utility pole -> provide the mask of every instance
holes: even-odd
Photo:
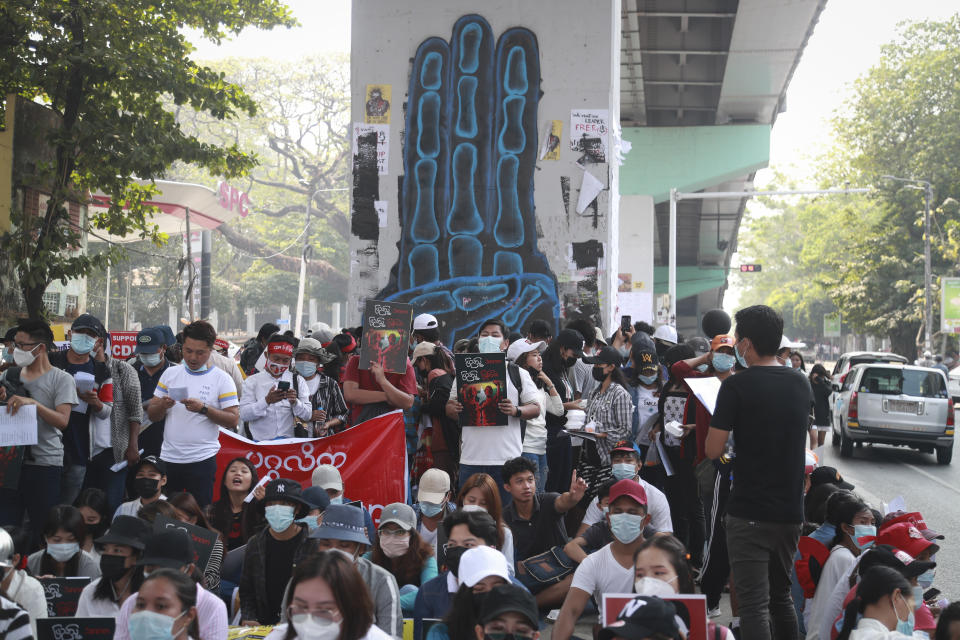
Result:
[[[295,336],[299,337],[301,335],[304,295],[308,253],[310,249],[310,235],[309,231],[312,208],[312,202],[318,191],[314,191],[310,194],[307,204],[303,246],[301,256],[300,272],[298,288],[298,293],[293,331]]]

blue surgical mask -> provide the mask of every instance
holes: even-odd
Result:
[[[344,499],[342,496],[338,496],[338,497],[330,499],[330,504],[342,504],[344,503]]]
[[[909,611],[907,620],[901,620],[899,616],[900,615],[897,609],[896,603],[894,600],[894,610],[897,617],[897,625],[896,630],[897,632],[909,637],[913,635],[915,621],[914,612],[907,606],[908,611]],[[905,598],[900,593],[900,599],[906,604]]]
[[[194,369],[189,366],[185,360],[184,360],[183,364],[190,372],[195,373],[202,373],[208,370],[208,364],[204,363],[200,368]]]
[[[173,624],[187,612],[183,612],[175,618],[148,610],[142,610],[131,614],[128,620],[128,629],[130,637],[137,640],[168,640],[173,638]]]
[[[736,359],[734,355],[718,352],[713,354],[712,359],[712,363],[715,370],[719,372],[727,372],[734,366]]]
[[[2,358],[4,362],[9,363],[15,362],[14,361],[12,349],[5,347],[4,346]]]
[[[306,378],[310,378],[316,374],[318,366],[317,363],[308,361],[297,361],[294,366],[297,372],[302,376]]]
[[[637,376],[640,382],[645,385],[651,385],[656,382],[658,378],[658,374],[654,374],[649,376],[639,375]]]
[[[923,587],[918,585],[912,587],[912,591],[914,599],[914,610],[919,610],[924,603],[923,596]]]
[[[46,550],[47,554],[57,562],[64,563],[68,561],[80,551],[79,543],[73,542],[71,543],[47,543]]]
[[[919,575],[917,579],[919,585],[925,589],[929,589],[932,585],[935,578],[935,569],[930,569]]]
[[[709,365],[705,364],[701,364],[696,367],[697,371],[702,373],[707,371]]]
[[[626,513],[614,514],[609,516],[611,532],[616,539],[623,544],[629,544],[633,542],[642,534],[645,524],[646,517],[638,515]]]
[[[319,528],[318,520],[318,516],[312,515],[297,519],[293,522],[300,524],[306,524],[308,527],[310,533],[314,532],[315,530]]]
[[[625,360],[629,358],[630,354],[630,349],[625,347],[621,347],[617,350],[624,359]]]
[[[279,533],[287,530],[294,523],[294,507],[289,505],[270,505],[265,508],[265,515],[270,528]]]
[[[734,349],[736,359],[740,366],[744,368],[748,368],[749,366],[746,361],[744,357],[741,353],[738,347],[735,344]]]
[[[478,338],[478,351],[481,353],[497,353],[502,351],[502,338],[490,336],[483,336]]]
[[[869,537],[876,538],[876,527],[872,525],[855,525],[853,539],[855,545],[862,551],[874,546],[876,540],[872,539],[868,541],[860,542],[861,538]]]
[[[421,514],[426,517],[434,517],[443,511],[443,505],[424,501],[420,501],[419,504]]]
[[[636,474],[636,465],[629,463],[616,463],[612,465],[612,473],[615,479],[619,481],[620,480],[633,478]]]
[[[97,339],[88,335],[81,333],[73,333],[71,337],[71,346],[72,350],[79,354],[84,355],[90,353],[96,344]]]
[[[159,365],[162,361],[163,355],[159,353],[152,354],[140,354],[139,358],[142,364],[148,367],[154,367]]]

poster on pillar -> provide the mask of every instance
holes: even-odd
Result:
[[[606,163],[608,158],[609,109],[575,109],[571,111],[570,142],[571,149],[582,154],[578,161],[582,163]]]

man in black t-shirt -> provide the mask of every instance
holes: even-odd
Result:
[[[812,392],[806,377],[791,368],[779,365],[775,356],[782,336],[783,320],[777,312],[762,304],[743,309],[736,314],[736,336],[735,355],[745,370],[722,381],[705,446],[707,456],[714,460],[724,454],[731,432],[734,440],[733,485],[727,508],[726,526],[731,568],[738,599],[742,637],[763,640],[772,636],[781,640],[798,638],[799,630],[790,592],[790,573],[803,519],[804,468],[808,421]]]

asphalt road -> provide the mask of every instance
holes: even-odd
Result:
[[[923,454],[908,448],[866,444],[855,448],[853,458],[840,459],[839,449],[831,446],[828,434],[823,464],[836,467],[845,479],[856,486],[856,491],[875,508],[882,510],[881,501],[888,501],[902,495],[909,511],[920,511],[930,527],[947,537],[940,544],[941,548],[936,558],[938,565],[934,584],[949,600],[960,599],[960,459],[955,458],[951,466],[938,466],[934,454]]]

